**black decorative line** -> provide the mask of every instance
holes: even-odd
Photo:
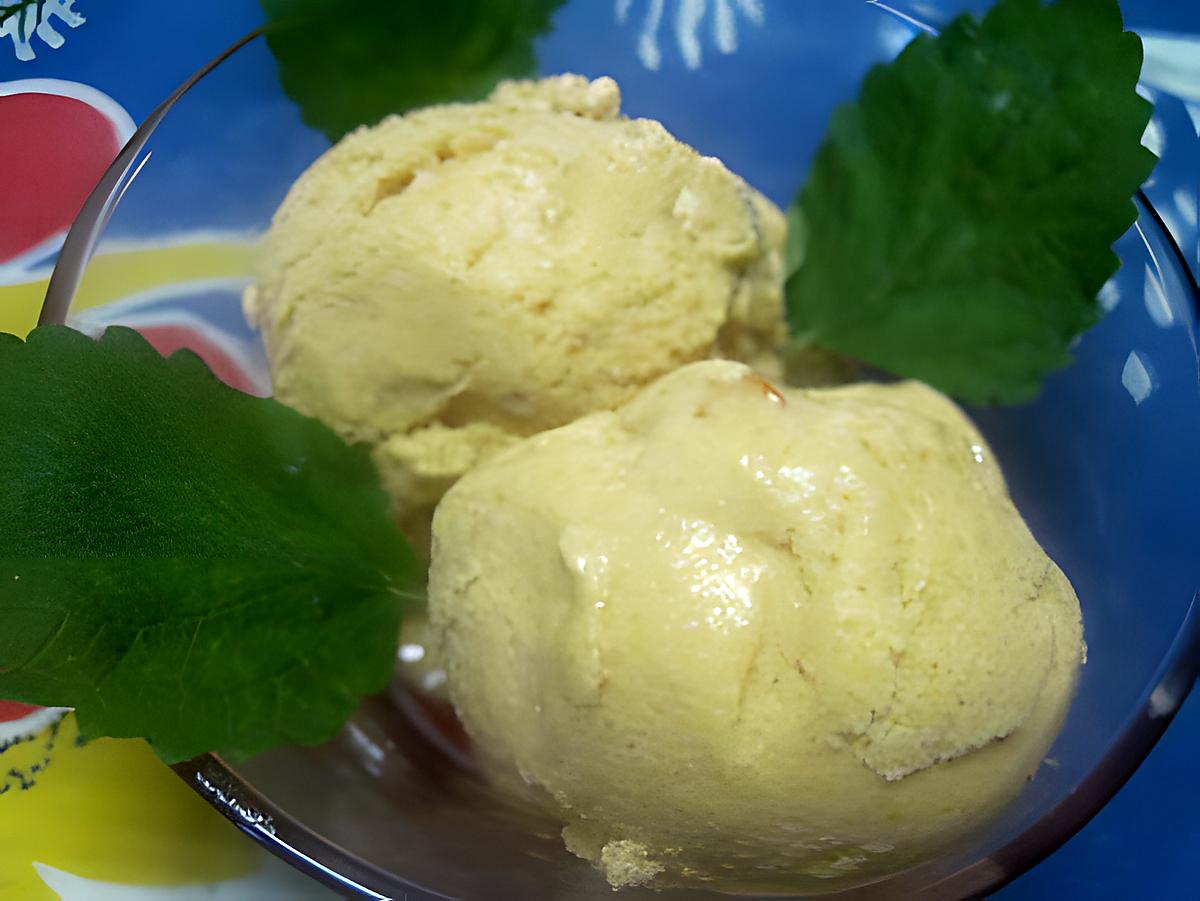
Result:
[[[34,783],[24,772],[15,768],[11,768],[6,775],[9,779],[8,785],[11,785],[14,778],[17,782],[17,787],[22,790],[28,790]]]
[[[1,754],[18,745],[32,740],[34,736],[28,735],[19,735],[9,739],[0,741],[0,754]]]
[[[48,741],[47,750],[51,750],[56,740],[62,723],[65,718],[65,714],[53,721],[48,730]]]
[[[13,767],[7,772],[5,781],[0,786],[0,795],[4,794],[14,787],[25,790],[32,788],[36,783],[37,774],[44,772],[50,765],[64,715],[55,720],[41,731],[22,736],[0,743],[0,754],[18,745],[31,742],[45,734],[45,742],[43,748],[44,752],[41,761],[32,763],[26,771]]]

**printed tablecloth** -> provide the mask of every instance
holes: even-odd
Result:
[[[256,0],[228,0],[222,4],[45,0],[0,21],[0,330],[23,334],[32,327],[63,234],[86,194],[138,121],[200,64],[262,20]],[[0,898],[144,901],[315,899],[333,897],[250,844],[153,757],[142,742],[104,740],[80,746],[70,714],[0,702]],[[1158,749],[1114,802],[1064,849],[999,894],[1006,901],[1055,897],[1104,899],[1191,898],[1200,894],[1200,766],[1200,698],[1192,698]],[[123,241],[106,247],[94,263],[75,312],[123,299],[137,311],[136,325],[164,352],[185,345],[199,352],[222,378],[244,390],[265,391],[260,358],[215,316],[194,316],[175,305],[158,305],[180,284],[193,293],[238,291],[248,272],[254,235],[235,228],[191,197],[186,235],[161,235],[151,221],[126,220]],[[596,0],[593,27],[625,29],[632,65],[702,68],[705,54],[734,52],[737,32],[698,32],[707,3],[670,0]],[[1128,22],[1147,37],[1145,80],[1178,97],[1200,131],[1200,5],[1132,0],[1124,5]],[[1159,171],[1156,202],[1197,269],[1197,170]],[[713,2],[745,30],[760,29],[771,14],[772,2]],[[205,100],[232,122],[242,98],[235,89]],[[310,159],[323,146],[317,136],[299,153]],[[0,15],[21,2],[0,0]],[[280,151],[265,141],[262,158]],[[230,177],[253,179],[253,167]]]

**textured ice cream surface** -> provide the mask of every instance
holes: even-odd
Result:
[[[502,84],[486,102],[432,107],[355,131],[316,161],[291,189],[265,237],[262,262],[245,304],[248,315],[263,331],[277,398],[328,423],[348,439],[372,443],[386,483],[418,544],[432,506],[459,474],[517,439],[627,401],[639,388],[682,364],[716,355],[765,362],[785,335],[782,300],[784,221],[780,211],[721,164],[674,139],[658,122],[621,117],[616,82],[563,76],[540,81]]]
[[[518,443],[469,473],[446,494],[434,519],[429,603],[454,702],[495,779],[543,798],[564,819],[567,847],[603,868],[614,885],[646,882],[760,890],[796,888],[797,880],[860,879],[913,864],[988,821],[1026,785],[1056,734],[1073,693],[1082,645],[1079,605],[1067,580],[1036,542],[1009,498],[1000,470],[979,433],[949,399],[918,383],[779,391],[737,362],[711,361],[685,365],[614,411],[597,413]]]

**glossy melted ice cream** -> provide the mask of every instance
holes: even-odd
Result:
[[[1057,733],[1074,688],[1082,647],[1080,610],[1072,587],[1027,529],[981,436],[950,400],[919,383],[779,391],[741,364],[713,360],[686,366],[659,380],[616,411],[596,413],[513,446],[465,476],[444,498],[434,519],[430,604],[454,702],[496,779],[536,792],[563,817],[567,847],[603,868],[614,886],[651,882],[739,889],[795,886],[795,877],[865,876],[913,864],[989,819],[1021,790]]]

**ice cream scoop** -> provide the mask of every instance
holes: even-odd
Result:
[[[766,891],[859,880],[911,865],[971,833],[1015,797],[1043,760],[1070,702],[1083,649],[1079,605],[1068,580],[1037,543],[1008,496],[1000,470],[980,434],[950,400],[917,382],[779,391],[741,363],[710,361],[690,364],[660,379],[615,411],[596,413],[514,445],[466,475],[446,495],[434,516],[430,606],[452,698],[493,779],[540,798],[562,817],[567,847],[601,867],[614,886],[645,883]]]
[[[524,436],[624,402],[642,386],[682,364],[715,355],[764,360],[785,335],[782,301],[784,222],[781,212],[717,161],[677,141],[656,121],[621,117],[619,90],[610,78],[563,77],[503,84],[485,102],[431,107],[355,131],[315,162],[290,190],[264,239],[262,265],[245,301],[248,315],[263,331],[277,398],[327,422],[348,439],[369,442],[410,538],[424,545],[432,505],[463,471]]]

